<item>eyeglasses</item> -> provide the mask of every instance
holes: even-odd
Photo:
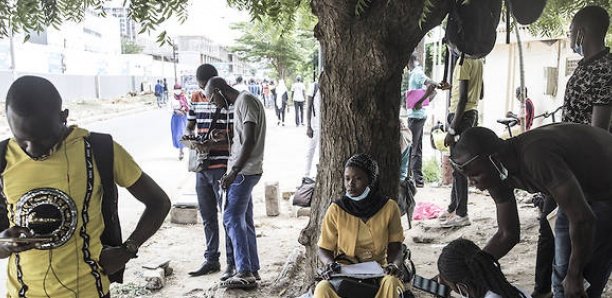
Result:
[[[475,155],[475,156],[471,158],[465,162],[460,164],[461,163],[458,163],[451,158],[449,158],[449,160],[453,168],[460,172],[464,173],[464,168],[474,161],[480,157],[480,155]]]
[[[498,173],[500,178],[502,181],[507,179],[509,175],[508,171],[502,164],[498,165],[493,159],[493,154],[487,156],[488,159]],[[449,158],[449,160],[454,169],[463,174],[465,173],[465,167],[467,166],[474,161],[478,159],[482,155],[476,155],[465,162],[461,164],[460,164],[456,162],[451,158]]]

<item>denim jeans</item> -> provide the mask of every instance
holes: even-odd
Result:
[[[539,231],[537,247],[534,291],[541,293],[546,293],[551,292],[551,288],[553,264],[555,249],[555,239],[548,221],[547,217],[557,206],[554,200],[548,195],[543,195],[543,206],[539,209],[540,213],[538,218],[539,224]]]
[[[412,147],[410,160],[411,168],[414,179],[417,184],[421,184],[424,183],[422,168],[422,149],[423,129],[426,119],[426,118],[419,119],[417,118],[408,118],[408,126],[412,134]]]
[[[453,170],[453,181],[451,193],[451,201],[447,210],[449,213],[454,212],[459,216],[464,217],[468,215],[467,207],[468,195],[468,182],[467,177],[455,170]],[[456,130],[456,133],[461,134],[466,130],[477,125],[478,123],[478,111],[475,110],[465,111],[460,122]],[[453,113],[448,115],[448,126],[453,121],[455,114]],[[453,149],[452,146],[450,149],[452,154]]]
[[[254,272],[260,270],[255,229],[253,218],[253,208],[252,191],[255,185],[259,182],[261,175],[246,175],[238,174],[235,181],[229,186],[226,205],[224,212],[224,223],[233,247],[235,263],[238,272]]]
[[[218,212],[222,207],[222,190],[220,187],[219,181],[224,174],[226,170],[225,168],[218,169],[206,170],[196,173],[196,191],[198,199],[200,214],[203,221],[206,244],[206,249],[203,257],[209,262],[218,262],[220,257],[219,246],[219,235]],[[233,250],[231,243],[225,232],[226,238],[226,257],[228,266],[234,264]]]
[[[590,205],[596,217],[594,239],[592,247],[591,259],[587,263],[584,269],[583,274],[584,278],[591,284],[586,293],[591,298],[600,297],[612,270],[612,240],[610,236],[612,232],[612,202],[606,201],[602,202],[591,202]],[[569,232],[569,220],[563,211],[559,209],[557,216],[555,227],[555,252],[552,281],[553,287],[553,297],[558,298],[564,297],[564,289],[562,283],[567,272],[571,250],[571,244]]]

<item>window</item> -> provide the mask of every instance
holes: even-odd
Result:
[[[565,76],[569,76],[574,72],[578,65],[578,63],[580,60],[580,58],[567,58],[566,61],[566,65]]]

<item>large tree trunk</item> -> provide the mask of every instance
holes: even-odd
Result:
[[[402,72],[412,51],[429,29],[440,23],[447,11],[446,1],[433,0],[435,7],[421,30],[418,19],[423,9],[423,0],[372,0],[369,6],[361,16],[354,16],[356,0],[312,0],[312,8],[319,21],[314,34],[320,42],[324,52],[324,70],[320,78],[322,96],[321,127],[321,151],[317,178],[317,186],[312,204],[312,212],[308,226],[302,232],[299,240],[306,248],[306,268],[307,280],[311,280],[317,267],[316,244],[320,231],[320,223],[332,199],[340,197],[343,192],[343,169],[345,161],[354,153],[368,153],[377,160],[380,168],[380,192],[392,196],[397,196],[399,177],[400,152],[399,137],[399,112],[401,99],[400,88]]]

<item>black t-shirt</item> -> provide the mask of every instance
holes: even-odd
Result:
[[[510,177],[498,188],[488,190],[498,203],[513,197],[513,189],[517,188],[525,190],[531,193],[539,192],[550,194],[550,190],[567,181],[574,176],[580,184],[585,197],[589,201],[595,201],[612,200],[612,135],[605,130],[581,124],[560,123],[545,126],[529,131],[510,140],[506,151],[499,156],[503,160],[513,160],[514,168],[510,168]]]

